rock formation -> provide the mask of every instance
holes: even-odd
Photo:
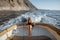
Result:
[[[32,5],[32,3],[28,0],[0,0],[0,10],[33,10],[38,9],[36,7]]]

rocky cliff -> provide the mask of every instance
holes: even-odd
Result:
[[[34,6],[33,6],[29,0],[0,0],[0,10],[33,10],[38,9]]]

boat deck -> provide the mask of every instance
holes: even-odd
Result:
[[[29,37],[25,36],[16,36],[11,39],[8,40],[52,40],[48,37],[46,36],[34,36],[30,37],[30,39],[27,38]]]

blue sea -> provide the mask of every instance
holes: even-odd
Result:
[[[29,17],[31,17],[33,22],[37,22],[35,23],[40,22],[50,24],[54,26],[59,29],[60,29],[60,11],[58,10],[32,10],[34,11],[30,11],[20,15],[20,16],[17,17],[9,20],[10,21],[5,21],[4,24],[0,25],[0,32],[6,29],[12,25],[14,24],[18,24],[16,23],[21,24],[25,22],[23,21]]]

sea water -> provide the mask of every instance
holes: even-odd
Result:
[[[24,23],[24,20],[27,19],[29,18],[27,17],[31,17],[32,21],[37,23],[40,22],[49,24],[53,25],[57,28],[60,29],[60,11],[55,11],[57,10],[53,11],[55,10],[37,10],[33,11],[27,12],[23,14],[21,14],[21,15],[17,17],[4,22],[4,24],[0,25],[0,33],[3,29],[4,30],[14,24],[18,24],[16,23],[20,24]]]

